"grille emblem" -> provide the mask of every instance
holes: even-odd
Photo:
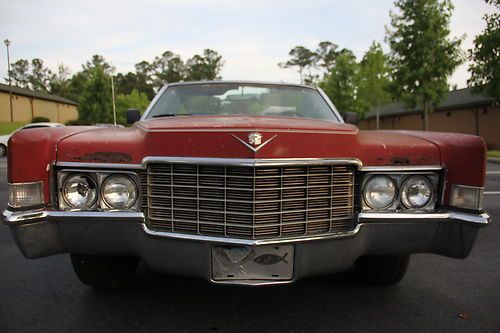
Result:
[[[256,152],[262,148],[274,139],[277,135],[275,135],[263,142],[262,141],[262,134],[257,132],[253,132],[249,134],[248,135],[248,139],[249,143],[245,142],[244,140],[237,136],[233,134],[230,134],[248,148],[253,151]]]
[[[253,132],[248,135],[248,137],[249,143],[254,146],[257,146],[261,144],[262,142],[262,134],[261,134],[257,132]]]

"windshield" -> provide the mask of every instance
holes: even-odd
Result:
[[[277,85],[229,83],[208,83],[206,84],[191,84],[170,86],[166,89],[147,115],[147,119],[151,118],[175,116],[214,115],[276,116],[310,118],[329,120],[338,122],[337,118],[322,96],[314,89],[293,86]]]

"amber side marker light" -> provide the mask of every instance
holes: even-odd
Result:
[[[482,210],[483,192],[483,187],[477,187],[461,185],[452,185],[451,189],[450,198],[450,205],[453,206],[466,209]]]
[[[8,190],[9,197],[8,201],[8,205],[12,208],[30,207],[39,206],[44,203],[43,198],[43,184],[40,180],[40,182],[13,183],[9,183]]]

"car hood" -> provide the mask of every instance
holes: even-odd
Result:
[[[238,158],[246,159],[307,158],[324,158],[357,159],[365,165],[440,165],[439,151],[436,145],[426,140],[411,135],[394,132],[377,132],[359,131],[355,126],[319,120],[280,117],[196,116],[155,119],[139,122],[130,128],[100,128],[78,133],[64,138],[58,143],[57,158],[58,162],[141,163],[143,158],[151,156],[185,157]],[[261,134],[261,144],[251,145],[248,135],[255,132]]]

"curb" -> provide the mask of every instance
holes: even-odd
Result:
[[[500,158],[492,157],[488,157],[487,160],[487,162],[498,164],[500,164]]]

